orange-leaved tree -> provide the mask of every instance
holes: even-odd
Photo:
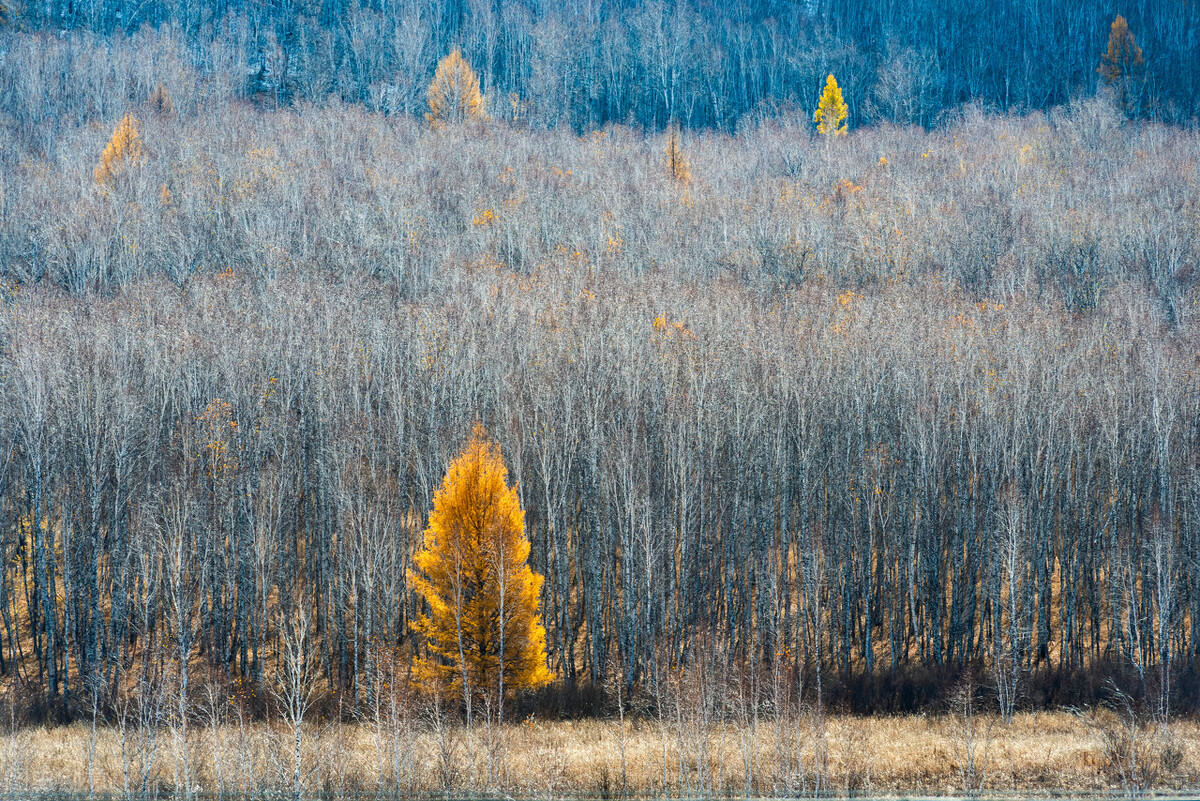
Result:
[[[842,93],[833,75],[829,74],[825,87],[814,115],[818,133],[828,137],[832,137],[846,134],[847,128],[845,121],[848,115],[848,107],[844,101]]]
[[[141,142],[138,130],[138,121],[128,112],[116,128],[109,142],[102,153],[100,162],[93,173],[98,184],[109,184],[124,164],[134,161],[141,156]]]
[[[484,118],[483,100],[477,75],[462,55],[461,51],[456,48],[439,62],[427,91],[428,111],[425,118],[434,126],[447,122],[460,122]]]
[[[531,544],[525,535],[524,515],[516,490],[507,484],[507,471],[499,447],[478,424],[464,450],[451,463],[440,487],[435,494],[422,549],[414,558],[415,568],[409,572],[409,581],[427,606],[412,627],[424,640],[427,655],[414,664],[418,680],[429,689],[446,689],[465,700],[468,722],[471,718],[472,700],[477,694],[495,699],[500,710],[507,692],[543,686],[552,678],[547,666],[546,633],[539,614],[539,598],[543,580],[527,564]]]
[[[1122,107],[1128,114],[1135,115],[1140,113],[1143,100],[1143,92],[1145,81],[1145,64],[1142,52],[1128,26],[1126,19],[1117,14],[1111,26],[1107,49],[1097,70],[1105,84],[1115,89]]]

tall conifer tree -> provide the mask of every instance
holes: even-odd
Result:
[[[484,117],[483,101],[478,76],[456,47],[452,52],[440,61],[427,91],[428,112],[425,117],[434,126],[447,122],[461,122]]]
[[[817,108],[814,114],[814,121],[820,134],[831,137],[845,134],[847,130],[846,119],[848,115],[848,108],[834,76],[830,74],[828,78]]]
[[[543,579],[527,566],[530,544],[525,534],[525,519],[516,490],[507,484],[507,470],[498,446],[489,439],[479,424],[461,454],[452,461],[437,493],[424,536],[424,547],[415,557],[409,581],[428,606],[413,627],[424,639],[427,655],[416,663],[417,678],[431,688],[446,688],[466,701],[469,720],[474,696],[490,696],[500,701],[511,691],[542,686],[552,679],[547,666],[546,633],[540,618],[539,601]]]
[[[1140,114],[1144,103],[1145,65],[1143,54],[1124,17],[1117,14],[1111,26],[1107,49],[1097,70],[1105,84],[1115,89],[1124,112],[1133,116]]]

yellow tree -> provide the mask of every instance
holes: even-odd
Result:
[[[435,494],[422,549],[414,558],[415,568],[409,572],[409,582],[426,603],[428,613],[420,615],[412,627],[424,640],[427,656],[415,663],[417,678],[428,688],[447,688],[464,699],[469,723],[475,694],[493,695],[501,711],[506,692],[543,686],[552,678],[547,666],[546,633],[539,614],[539,600],[543,579],[526,564],[531,547],[524,530],[524,515],[515,489],[507,485],[507,470],[498,447],[479,424],[463,451],[451,463],[440,487]]]
[[[1123,16],[1117,15],[1112,23],[1106,52],[1102,57],[1102,62],[1097,70],[1106,85],[1114,88],[1117,92],[1123,109],[1128,113],[1135,114],[1140,110],[1143,86],[1145,81],[1145,65],[1142,52],[1128,26],[1127,22]]]
[[[845,135],[847,131],[846,121],[848,114],[848,107],[844,101],[842,93],[833,75],[829,74],[825,87],[814,115],[818,133],[830,137]]]
[[[131,113],[127,113],[116,128],[109,142],[102,153],[100,163],[94,170],[95,180],[100,184],[110,184],[116,174],[123,165],[140,157],[142,151],[137,120]]]
[[[478,78],[475,72],[463,57],[457,48],[439,62],[432,81],[427,90],[428,112],[425,118],[434,126],[447,122],[459,122],[484,118],[483,102]]]
[[[679,146],[679,130],[677,125],[673,124],[668,129],[664,163],[671,177],[679,183],[687,184],[691,182],[690,164]]]

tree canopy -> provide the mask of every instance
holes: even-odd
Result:
[[[460,49],[456,48],[440,61],[427,91],[427,99],[429,107],[426,118],[430,123],[436,125],[445,122],[459,122],[484,118],[483,103],[479,81],[475,72],[463,57]]]
[[[138,158],[141,153],[141,141],[138,129],[138,121],[131,113],[127,113],[116,127],[110,140],[102,153],[100,162],[94,172],[97,183],[104,184],[111,183],[115,175],[125,164]]]
[[[834,136],[845,135],[847,130],[846,119],[848,115],[848,108],[834,76],[829,74],[814,117],[818,133],[827,136]]]
[[[539,601],[543,579],[527,566],[531,545],[525,534],[524,513],[515,489],[507,485],[507,470],[499,448],[478,424],[461,454],[452,461],[438,490],[424,535],[424,548],[415,556],[410,578],[414,589],[429,607],[414,623],[414,630],[423,637],[428,656],[415,662],[418,678],[432,688],[445,688],[466,699],[469,716],[472,699],[477,694],[502,699],[509,691],[540,687],[552,679],[547,666],[546,633],[540,618]]]
[[[1143,53],[1123,16],[1117,15],[1112,24],[1106,51],[1102,57],[1102,62],[1097,71],[1106,85],[1115,89],[1119,97],[1120,103],[1127,113],[1134,114],[1139,113],[1144,102],[1143,91],[1146,78]]]

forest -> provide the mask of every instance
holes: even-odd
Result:
[[[114,77],[168,82],[180,104],[185,93],[250,98],[280,107],[338,99],[377,111],[420,115],[425,109],[425,90],[438,60],[458,46],[477,71],[493,116],[537,127],[568,127],[579,133],[614,123],[659,130],[672,122],[730,132],[782,114],[811,111],[814,96],[827,74],[834,73],[845,90],[853,126],[882,122],[930,126],[967,102],[1005,113],[1047,110],[1092,93],[1099,80],[1096,69],[1115,15],[1124,15],[1146,57],[1139,94],[1157,119],[1187,124],[1200,110],[1200,8],[1189,0],[1079,0],[1072,2],[1024,0],[588,0],[561,4],[544,0],[269,0],[2,0],[0,24],[31,35],[5,44],[9,57],[0,59],[0,105],[27,136],[50,136],[59,116],[107,120],[137,93]],[[164,37],[169,54],[143,44]],[[21,54],[27,48],[51,51],[30,59]]]
[[[1146,56],[1133,103],[1099,74],[1112,20],[1103,4],[1002,3],[1028,34],[987,22],[995,4],[962,2],[919,27],[908,3],[848,4],[587,4],[553,11],[530,3],[329,3],[35,3],[4,11],[0,50],[0,693],[11,721],[121,720],[153,690],[185,720],[215,686],[255,716],[296,716],[298,698],[350,719],[398,692],[423,648],[413,633],[423,605],[410,580],[437,487],[478,424],[496,441],[524,512],[553,682],[512,702],[528,714],[625,716],[630,697],[649,716],[695,675],[855,713],[941,709],[966,675],[998,714],[1095,702],[1116,693],[1160,719],[1195,710],[1200,610],[1200,137],[1195,126],[1200,28],[1195,3],[1132,4],[1128,25]],[[477,70],[484,97],[476,119],[435,125],[426,120],[428,84],[453,43]],[[828,72],[845,88],[849,133],[818,136],[812,114]]]

